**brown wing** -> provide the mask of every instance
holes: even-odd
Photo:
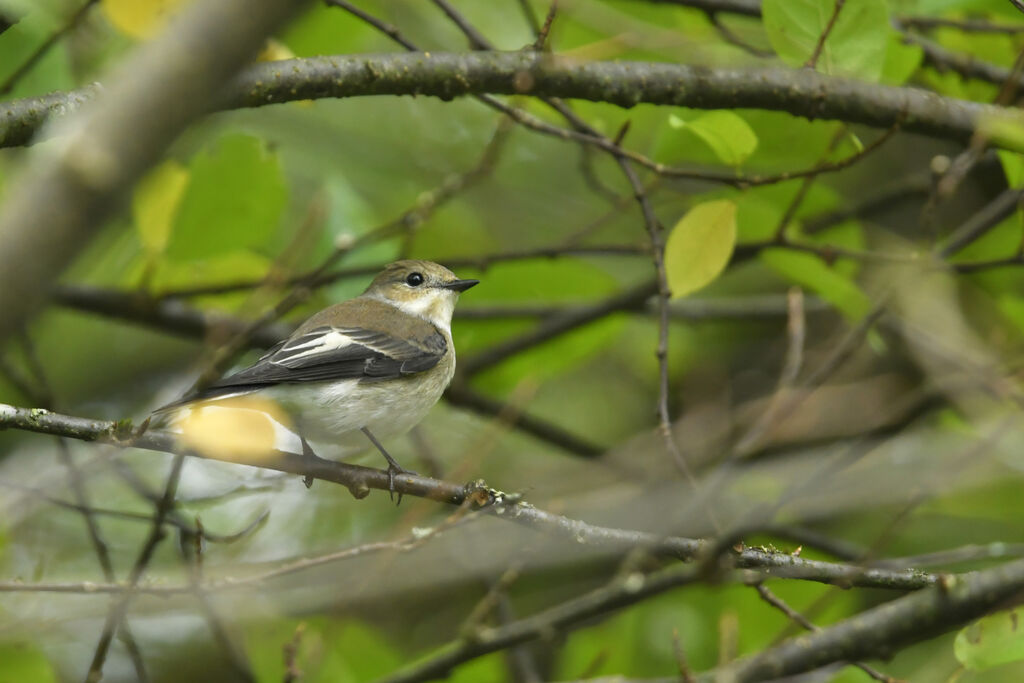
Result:
[[[279,383],[295,383],[353,379],[372,381],[394,379],[428,370],[436,366],[448,351],[445,336],[427,321],[403,315],[397,318],[389,305],[374,300],[364,301],[356,299],[326,310],[310,319],[289,338],[269,351],[252,366],[221,379],[187,400],[210,398],[226,394],[253,390]],[[330,319],[333,324],[317,324]]]

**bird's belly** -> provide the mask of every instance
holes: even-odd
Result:
[[[273,388],[273,396],[295,420],[295,427],[302,436],[313,443],[318,454],[334,457],[341,457],[367,449],[371,444],[361,430],[364,426],[380,441],[404,434],[423,419],[440,397],[451,376],[431,378],[414,376],[406,379],[385,381],[377,383],[354,380],[283,385]]]

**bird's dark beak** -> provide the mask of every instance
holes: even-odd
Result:
[[[439,286],[442,288],[453,290],[461,293],[478,284],[481,281],[474,279],[457,279],[459,280],[450,281]]]

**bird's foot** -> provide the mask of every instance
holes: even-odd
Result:
[[[418,476],[416,472],[401,467],[376,438],[366,427],[362,427],[361,430],[379,451],[389,464],[387,470],[389,481],[389,492],[391,500],[394,501],[394,496],[396,492],[395,485],[395,475],[406,474]],[[399,491],[397,505],[401,505],[402,495]]]
[[[409,475],[418,476],[417,472],[402,467],[390,457],[387,470],[389,481],[389,495],[391,500],[394,501],[396,492],[395,483],[395,476],[404,474]],[[398,496],[396,506],[400,505],[402,498],[402,492],[397,492]]]
[[[306,458],[313,460],[318,458],[306,439],[300,436],[300,440],[302,448],[303,454]],[[308,490],[312,485],[315,478],[312,474],[306,474],[303,479],[303,483]]]

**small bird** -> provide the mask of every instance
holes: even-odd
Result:
[[[306,455],[314,455],[308,440],[333,446],[341,456],[367,449],[367,438],[387,460],[392,495],[395,474],[407,473],[384,448],[379,439],[400,435],[417,425],[438,400],[453,377],[456,361],[450,326],[458,295],[479,283],[476,279],[461,279],[440,264],[422,260],[402,260],[387,265],[360,296],[320,310],[249,367],[219,379],[207,387],[158,411],[214,405],[226,399],[256,396],[280,407],[290,418]]]

